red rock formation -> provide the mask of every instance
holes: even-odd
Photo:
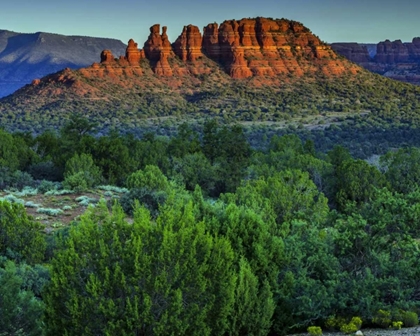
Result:
[[[183,31],[177,39],[173,45],[173,49],[175,53],[182,61],[187,61],[194,62],[203,55],[201,50],[202,46],[202,37],[198,27],[191,25],[187,25],[189,26],[184,26]]]
[[[220,57],[219,34],[218,25],[219,24],[215,23],[214,24],[210,24],[205,27],[204,28],[202,45],[202,49],[205,54],[210,58],[216,61],[218,61]]]
[[[346,71],[330,47],[324,44],[305,27],[300,23],[281,19],[277,20],[262,18],[253,19],[231,20],[223,22],[219,28],[215,23],[204,27],[203,46],[204,53],[217,62],[221,63],[233,78],[244,78],[252,76],[271,76],[277,74],[285,74],[290,73],[296,76],[301,76],[306,72],[312,72],[317,71],[306,64],[311,60],[317,62],[320,68],[324,69],[327,65],[323,64],[328,60],[334,65],[330,72],[335,75]]]
[[[128,62],[132,65],[138,65],[142,57],[142,53],[141,52],[138,48],[138,44],[133,41],[135,40],[131,39],[130,38],[126,51],[126,55],[125,57]]]
[[[211,72],[206,56],[219,64],[232,78],[269,77],[288,74],[299,77],[307,73],[314,73],[318,72],[330,75],[336,75],[347,71],[354,72],[358,70],[353,66],[344,65],[342,60],[337,57],[330,47],[324,44],[305,27],[300,23],[283,19],[275,19],[257,18],[255,19],[229,20],[219,25],[215,23],[205,26],[202,37],[198,27],[191,25],[185,26],[182,32],[173,45],[169,41],[166,31],[166,27],[162,27],[162,33],[159,24],[153,25],[150,29],[150,33],[143,50],[139,50],[137,44],[131,39],[128,44],[126,55],[115,62],[112,54],[108,51],[104,51],[101,56],[101,63],[107,67],[96,70],[116,75],[122,72],[127,74],[127,70],[112,70],[112,67],[138,66],[142,58],[148,59],[155,74],[165,77],[207,74]]]
[[[173,72],[169,64],[168,59],[174,56],[171,45],[169,41],[166,33],[167,27],[162,27],[162,33],[160,36],[160,24],[155,24],[150,29],[150,34],[148,39],[144,45],[144,51],[146,56],[154,65],[153,69],[157,75],[166,76],[172,76]]]
[[[101,54],[101,63],[105,63],[114,62],[114,57],[111,51],[109,50],[103,50]]]

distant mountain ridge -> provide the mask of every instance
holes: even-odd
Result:
[[[54,73],[65,68],[69,68],[76,69],[87,66],[99,60],[99,54],[104,49],[109,49],[118,54],[124,52],[126,45],[120,41],[115,39],[80,36],[68,36],[56,34],[40,32],[30,34],[20,33],[4,30],[0,30],[0,97],[8,95],[26,84],[30,83],[36,78],[41,78],[48,74]]]
[[[416,37],[410,42],[404,42],[397,40],[392,42],[388,40],[375,44],[347,43],[332,43],[331,47],[338,53],[352,61],[369,70],[390,78],[406,82],[413,84],[420,85],[420,38]]]

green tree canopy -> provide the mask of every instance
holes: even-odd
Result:
[[[227,331],[230,323],[228,319],[233,303],[236,274],[233,269],[234,254],[226,238],[214,237],[206,232],[204,223],[196,221],[190,204],[182,208],[166,207],[154,224],[145,209],[136,209],[133,224],[126,223],[121,209],[114,207],[111,215],[103,204],[99,211],[90,211],[83,216],[79,225],[71,229],[64,249],[55,256],[52,262],[52,281],[46,297],[47,313],[50,334],[84,335],[105,334],[131,335],[135,334],[152,335],[166,335],[169,329],[173,334],[188,335],[199,335],[222,334]]]
[[[22,205],[0,200],[0,255],[11,257],[17,261],[25,261],[30,264],[40,263],[43,260],[46,248],[46,243],[44,237],[41,233],[42,225],[30,218]]]
[[[131,174],[127,179],[126,183],[127,187],[131,189],[138,188],[146,188],[153,191],[166,191],[169,187],[169,183],[166,177],[157,166],[147,165],[143,170],[139,170]]]
[[[79,192],[84,191],[97,185],[103,180],[101,172],[99,168],[95,165],[91,155],[83,153],[79,155],[76,153],[71,159],[67,161],[64,174],[64,180],[63,185],[69,189],[73,189]]]
[[[374,197],[376,189],[387,186],[387,182],[385,178],[377,168],[368,164],[368,163],[362,160],[346,160],[338,166],[336,171],[337,183],[337,188],[336,201],[340,209],[345,210],[347,202],[354,202],[358,205],[368,202]]]
[[[402,193],[407,193],[412,192],[418,189],[420,184],[420,149],[411,147],[412,148],[404,148],[394,152],[389,152],[385,155],[381,157],[380,161],[382,168],[385,172],[385,176],[395,191]]]
[[[38,298],[34,294],[31,290],[25,287],[25,278],[19,272],[19,268],[11,261],[6,261],[0,268],[0,335],[22,335],[35,336],[44,335],[45,327],[43,321],[44,307],[44,303]]]

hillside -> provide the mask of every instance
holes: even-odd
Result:
[[[194,117],[220,116],[226,120],[259,121],[278,121],[298,116],[317,115],[323,112],[357,112],[370,113],[384,117],[395,117],[401,108],[406,111],[402,119],[411,122],[418,116],[420,88],[392,81],[369,72],[338,55],[301,23],[284,19],[257,18],[225,21],[221,24],[208,24],[201,33],[196,26],[186,26],[176,41],[171,44],[166,33],[166,28],[156,24],[150,28],[150,35],[141,50],[133,40],[129,41],[125,55],[116,58],[111,50],[105,50],[101,53],[100,62],[79,70],[67,69],[35,81],[0,101],[1,123],[9,128],[39,132],[42,128],[61,126],[71,113],[81,113],[98,122],[105,129],[114,126],[126,128],[137,128],[144,119],[163,116]]]
[[[414,38],[411,42],[403,43],[400,39],[392,42],[388,40],[376,44],[340,43],[334,43],[330,46],[338,53],[361,66],[369,70],[390,78],[401,81],[417,85],[420,85],[420,38]]]
[[[113,39],[78,36],[67,36],[40,32],[32,34],[25,34],[13,32],[5,30],[0,30],[0,97],[8,95],[35,79],[54,73],[67,67],[74,69],[85,67],[99,60],[99,53],[104,49],[109,49],[116,53],[122,53],[126,47],[121,41]]]

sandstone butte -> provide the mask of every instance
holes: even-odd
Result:
[[[150,34],[142,49],[131,39],[128,43],[126,54],[117,58],[107,49],[102,52],[100,62],[77,71],[85,78],[115,78],[140,77],[145,76],[144,62],[152,69],[154,77],[162,80],[172,78],[172,81],[165,80],[174,87],[180,87],[190,78],[196,80],[201,75],[208,75],[217,71],[224,72],[234,79],[253,79],[261,85],[279,84],[309,75],[327,77],[358,73],[361,68],[337,55],[330,46],[323,42],[301,23],[284,19],[258,18],[253,19],[229,20],[219,25],[214,23],[205,26],[202,33],[198,27],[191,25],[186,26],[174,43],[170,42],[167,35],[167,28],[157,24],[150,27]],[[72,82],[72,70],[67,69],[57,74],[55,80],[63,82]],[[35,81],[32,85],[40,85],[39,81]]]
[[[409,42],[404,43],[400,40],[393,41],[387,40],[376,44],[374,55],[370,55],[367,46],[356,43],[333,43],[332,47],[335,51],[348,59],[369,70],[391,78],[415,84],[420,84],[420,38],[418,37]]]
[[[115,61],[113,57],[103,58],[101,63],[110,67],[115,67],[126,60],[132,65],[139,65],[141,59],[145,58],[151,62],[155,74],[159,76],[172,76],[176,74],[187,74],[189,70],[179,66],[171,67],[170,60],[176,57],[190,65],[196,63],[200,60],[207,57],[219,64],[233,78],[246,78],[256,76],[274,76],[278,74],[292,74],[296,76],[302,76],[307,72],[315,72],[320,70],[326,75],[338,75],[348,71],[357,72],[355,68],[348,69],[338,58],[328,45],[324,44],[305,27],[300,23],[283,19],[276,20],[263,18],[252,19],[232,20],[223,22],[220,27],[216,24],[210,24],[205,27],[202,35],[198,27],[191,25],[184,27],[181,34],[172,45],[169,41],[166,33],[167,28],[162,26],[162,33],[158,24],[151,27],[149,37],[141,51],[134,47],[131,39],[125,57]],[[205,73],[206,69],[193,69],[193,73]]]

